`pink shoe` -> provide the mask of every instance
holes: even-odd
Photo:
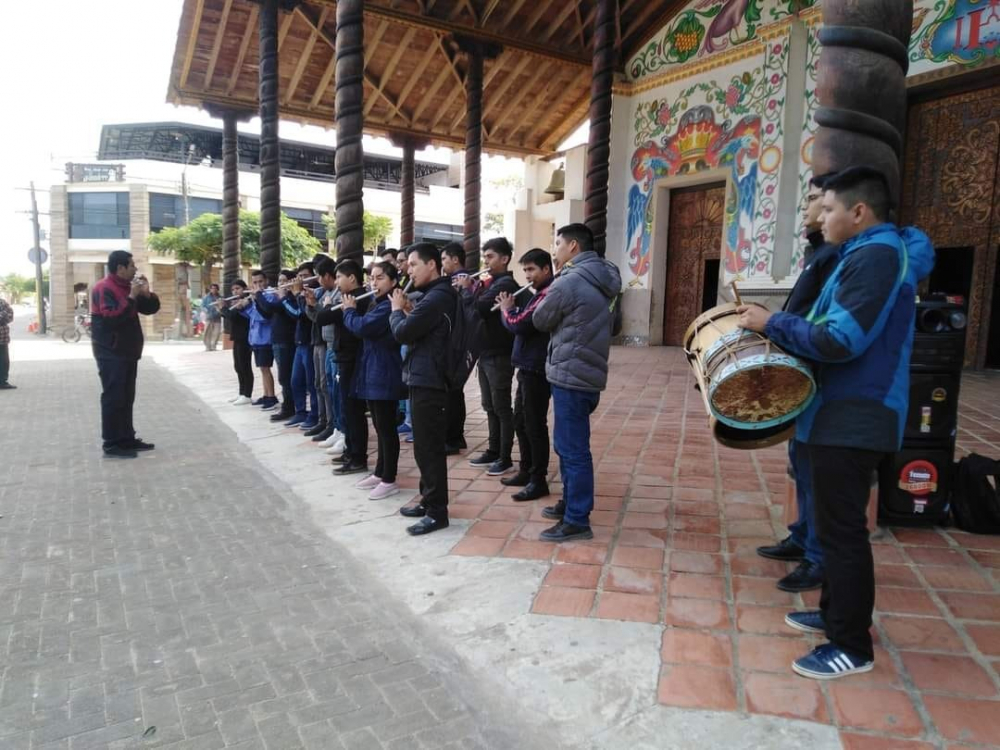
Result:
[[[378,500],[386,498],[399,493],[399,488],[397,484],[393,483],[380,482],[369,495],[369,500]]]
[[[354,486],[359,489],[372,489],[381,484],[381,479],[373,474],[357,482]]]

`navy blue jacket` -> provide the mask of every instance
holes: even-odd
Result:
[[[505,328],[515,335],[512,354],[512,364],[522,370],[544,375],[549,338],[549,333],[537,330],[532,320],[534,310],[544,297],[551,283],[537,291],[524,307],[517,307],[502,311],[502,321]]]
[[[306,303],[304,295],[300,294],[296,296],[289,295],[283,299],[282,303],[288,315],[296,320],[296,325],[294,337],[294,342],[296,346],[310,346],[312,342],[312,322],[305,314]]]
[[[362,344],[359,364],[355,371],[350,395],[356,399],[397,401],[406,397],[406,390],[403,382],[401,348],[393,336],[390,325],[391,302],[387,296],[376,299],[366,312],[350,309],[343,310],[343,327],[352,335],[361,339]]]
[[[806,254],[806,264],[783,307],[783,311],[802,316],[807,315],[820,294],[827,279],[840,260],[837,246],[824,242],[822,232],[817,231],[808,235],[810,250]]]
[[[281,299],[274,295],[262,293],[257,293],[254,298],[256,307],[262,316],[271,320],[271,340],[273,345],[294,346],[297,318],[292,316],[282,303]]]
[[[893,224],[880,224],[864,231],[842,244],[838,251],[839,261],[808,314],[804,316],[779,311],[770,317],[764,333],[788,352],[816,362],[817,395],[796,420],[796,440],[807,444],[845,447],[892,453],[900,448],[909,395],[909,365],[913,339],[916,284],[930,272],[934,263],[934,252],[928,236],[913,228],[899,229]]]
[[[424,293],[408,316],[400,310],[391,312],[390,323],[395,341],[408,346],[407,358],[404,363],[404,380],[408,386],[447,390],[446,371],[452,319],[457,306],[457,294],[449,277],[444,275],[419,291]]]

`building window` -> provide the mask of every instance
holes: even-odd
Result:
[[[116,193],[108,192],[71,192],[69,196],[69,239],[128,239],[130,235],[129,212],[129,194],[125,192]]]
[[[439,248],[451,241],[463,242],[464,230],[461,225],[450,225],[419,221],[414,221],[414,237],[416,242],[431,242]]]
[[[184,225],[184,200],[182,196],[170,194],[150,193],[149,197],[150,207],[150,231],[155,232],[168,227],[179,227]],[[188,206],[191,222],[203,214],[221,214],[222,204],[221,199],[214,199],[198,197],[189,197]]]
[[[322,219],[323,212],[313,210],[287,207],[283,206],[281,209],[286,215],[307,231],[310,235],[314,237],[324,244],[327,242],[327,234],[326,227]]]

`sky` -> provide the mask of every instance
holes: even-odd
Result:
[[[29,183],[35,182],[40,212],[48,211],[48,187],[64,181],[64,164],[69,161],[95,161],[102,124],[154,121],[175,121],[221,126],[201,111],[165,103],[169,76],[182,4],[181,0],[32,0],[7,7],[7,21],[0,28],[0,100],[6,103],[0,125],[4,154],[0,176],[0,277],[11,271],[31,276],[34,272],[27,256],[32,240]],[[333,145],[336,135],[320,128],[281,123],[281,137]],[[519,171],[513,160],[497,159],[483,166],[487,182],[491,173]],[[365,149],[398,154],[385,143],[367,140]],[[253,121],[239,128],[259,132],[258,124]],[[438,161],[431,153],[418,157]],[[47,229],[47,217],[43,215],[41,225]],[[137,174],[126,165],[126,174]]]

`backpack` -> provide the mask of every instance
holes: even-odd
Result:
[[[968,532],[982,534],[1000,534],[1000,496],[997,491],[1000,486],[1000,462],[974,453],[961,459],[957,464],[955,484],[953,490],[952,505],[956,526]]]
[[[475,308],[475,301],[469,296],[458,293],[454,311],[451,316],[446,316],[450,328],[446,358],[445,383],[448,391],[459,391],[463,389],[479,357],[482,348],[483,328],[483,320]]]

